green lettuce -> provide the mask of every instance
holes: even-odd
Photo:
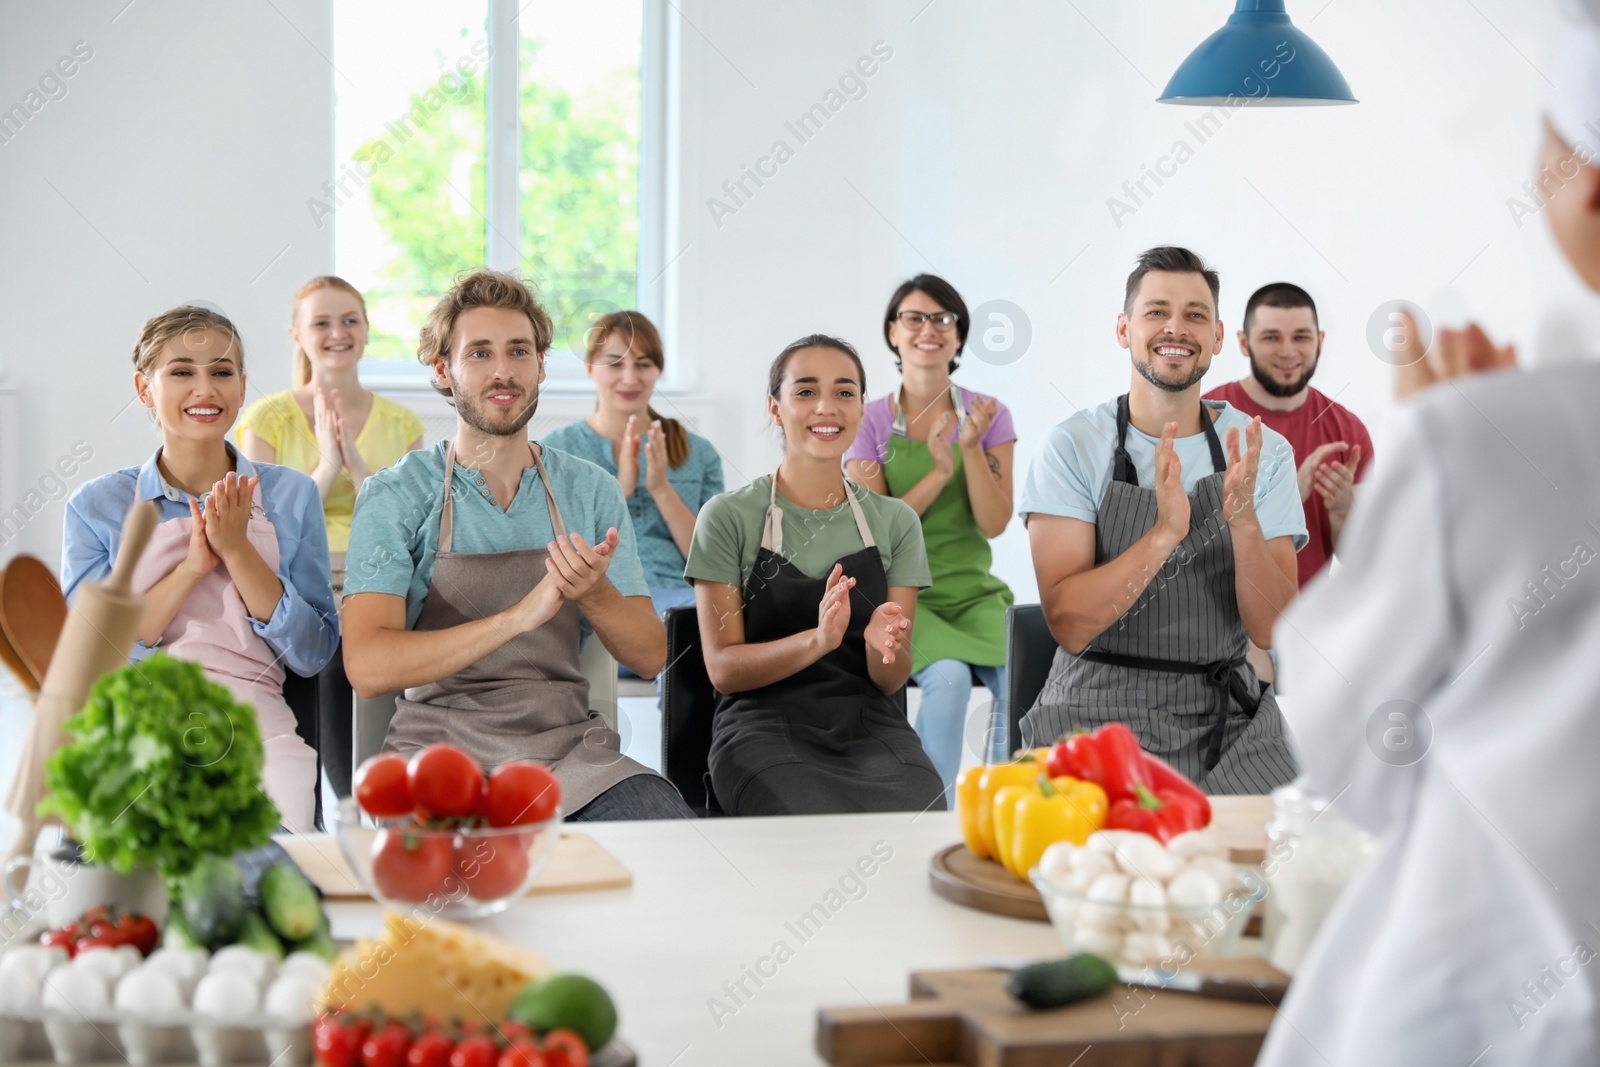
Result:
[[[169,881],[185,873],[205,855],[226,855],[263,846],[281,822],[279,812],[261,788],[264,750],[254,708],[236,701],[228,689],[206,678],[202,666],[158,653],[103,676],[94,687],[84,708],[64,724],[73,740],[46,760],[47,794],[38,812],[59,815],[90,860],[126,872],[135,867],[152,867]]]

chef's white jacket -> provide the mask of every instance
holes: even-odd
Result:
[[[1600,508],[1600,366],[1580,365],[1542,371],[1497,373],[1434,387],[1394,413],[1374,478],[1364,484],[1339,546],[1340,572],[1318,578],[1283,618],[1274,634],[1287,691],[1284,713],[1312,786],[1380,838],[1376,854],[1343,895],[1302,964],[1257,1064],[1380,1067],[1600,1064]]]

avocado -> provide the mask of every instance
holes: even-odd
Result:
[[[1006,980],[1005,987],[1009,994],[1030,1008],[1039,1009],[1054,1008],[1097,995],[1109,988],[1117,979],[1116,970],[1107,960],[1090,953],[1080,953],[1069,958],[1032,964],[1013,971]]]
[[[266,869],[260,880],[259,890],[262,913],[274,932],[285,940],[293,942],[307,939],[316,931],[322,916],[320,902],[315,890],[297,867],[289,863],[276,863]]]
[[[250,910],[245,914],[234,943],[249,948],[280,961],[283,959],[285,952],[283,944],[273,932],[265,918],[258,911]]]
[[[243,922],[246,910],[240,873],[228,857],[208,856],[200,860],[190,872],[182,878],[179,890],[182,915],[195,936],[205,945],[213,947],[232,942]]]
[[[522,1024],[541,1036],[554,1028],[566,1028],[577,1031],[591,1051],[597,1051],[610,1041],[616,1030],[617,1014],[614,1004],[604,988],[592,979],[576,974],[557,974],[531,984],[514,1002],[507,1013],[511,1020]]]

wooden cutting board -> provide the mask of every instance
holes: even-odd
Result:
[[[1010,917],[1046,922],[1049,916],[1036,888],[1007,872],[997,861],[980,859],[959,842],[935,853],[929,863],[930,886],[937,895],[961,905]],[[1233,863],[1252,865],[1261,863],[1265,855],[1265,826],[1271,815],[1271,801],[1268,795],[1211,797],[1213,818],[1209,828],[1221,839]]]
[[[590,836],[581,832],[562,830],[545,867],[530,890],[529,895],[630,887],[633,882],[632,874],[625,865]],[[371,899],[345,860],[333,835],[313,833],[280,836],[276,838],[307,877],[329,899]]]
[[[909,1004],[823,1008],[818,1014],[815,1048],[823,1060],[838,1067],[878,1067],[930,1062],[985,1067],[1117,1067],[1128,1064],[1194,1064],[1209,1067],[1249,1067],[1254,1063],[1275,1013],[1271,1006],[1118,984],[1098,997],[1054,1010],[1032,1011],[1012,1000],[1002,987],[1007,972],[995,969],[920,972],[911,976]],[[1237,977],[1277,974],[1258,956],[1205,961],[1207,971]]]

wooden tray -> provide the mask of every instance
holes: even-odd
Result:
[[[633,882],[632,874],[625,865],[590,836],[576,831],[562,830],[544,869],[529,891],[529,895],[630,887]],[[370,895],[359,882],[343,856],[333,834],[313,834],[282,835],[277,839],[310,881],[320,889],[326,898],[336,900],[370,899]]]
[[[1066,1067],[1118,1067],[1125,1064],[1203,1064],[1207,1067],[1249,1067],[1256,1058],[1275,1013],[1271,1006],[1118,984],[1097,998],[1053,1010],[1032,1012],[1011,999],[1003,989],[1005,970],[984,969],[926,972],[911,975],[910,1004],[824,1008],[818,1012],[815,1048],[825,1062],[842,1067],[872,1067],[930,1062],[989,1067]],[[1207,972],[1239,977],[1268,975],[1270,967],[1260,958],[1245,957],[1205,961]]]

